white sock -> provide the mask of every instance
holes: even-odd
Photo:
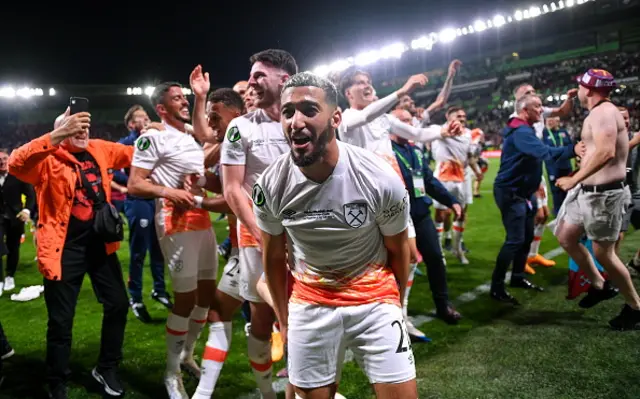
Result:
[[[534,257],[538,254],[542,236],[544,232],[545,226],[544,222],[543,224],[535,225],[534,230],[534,238],[531,244],[530,248],[529,257]]]
[[[438,237],[438,241],[440,245],[440,246],[442,249],[444,230],[444,223],[436,223],[436,230]]]
[[[201,376],[195,393],[192,399],[207,399],[211,398],[229,349],[232,337],[232,322],[216,322],[210,324],[208,338],[202,359],[201,370]]]
[[[190,317],[189,328],[181,360],[194,358],[193,357],[195,345],[207,321],[208,312],[209,308],[204,308],[196,305],[192,311]]]
[[[271,342],[258,340],[251,334],[249,334],[247,341],[248,355],[258,388],[263,396],[264,399],[276,399],[276,394],[272,386],[272,369],[271,346]]]
[[[464,234],[464,222],[460,221],[455,221],[452,228],[453,232],[452,247],[455,253],[462,253],[462,245],[461,247],[463,232]]]
[[[445,239],[452,239],[452,234],[451,229],[445,232]],[[443,225],[444,227],[444,222]]]
[[[167,365],[166,369],[167,373],[176,374],[180,372],[180,357],[185,344],[189,326],[189,319],[170,313],[167,319],[166,330],[167,358]]]
[[[409,276],[407,284],[403,301],[403,314],[406,318],[408,314],[407,312],[408,310],[408,302],[410,293],[414,278],[415,271],[417,267],[417,263],[411,263],[410,266]]]

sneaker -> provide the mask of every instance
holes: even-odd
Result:
[[[464,251],[454,253],[454,255],[458,258],[459,262],[463,265],[467,265],[470,263],[465,254]]]
[[[50,390],[48,394],[49,399],[67,399],[68,397],[68,391],[66,386],[67,385],[61,384],[51,389]]]
[[[164,292],[158,292],[154,290],[151,294],[151,298],[166,307],[166,308],[170,310],[173,308],[173,304],[170,297],[168,293]]]
[[[9,276],[7,276],[4,281],[4,290],[7,291],[13,291],[15,288],[15,281],[13,277]]]
[[[167,392],[169,399],[190,399],[188,395],[185,390],[182,379],[181,374],[167,373],[164,378],[164,382]]]
[[[601,302],[605,300],[611,299],[618,295],[619,291],[614,287],[612,285],[609,280],[605,280],[602,290],[597,289],[593,286],[590,287],[586,296],[579,302],[579,306],[586,309],[591,308]]]
[[[194,356],[188,356],[184,350],[180,356],[181,361],[180,365],[182,370],[192,377],[198,380],[201,378],[201,370],[197,363],[193,357]]]
[[[542,255],[538,254],[537,255],[530,257],[528,257],[527,262],[529,264],[536,265],[544,267],[552,267],[556,265],[556,262],[552,260],[545,259]]]
[[[249,322],[250,323],[246,323],[244,327],[245,334],[248,338],[249,337],[251,329],[251,323]]]
[[[133,313],[137,319],[144,323],[149,323],[153,320],[152,319],[146,308],[146,307],[143,302],[138,302],[130,301],[130,305]]]
[[[464,241],[462,241],[461,244],[462,251],[466,254],[470,253],[470,251],[466,246]]]
[[[0,359],[3,360],[9,359],[11,357],[15,354],[15,352],[7,340],[5,336],[0,336]]]
[[[416,328],[408,318],[405,318],[405,323],[407,332],[411,338],[412,342],[418,341],[419,342],[431,342],[431,338],[430,340],[423,332]]]
[[[613,330],[624,331],[640,329],[640,310],[635,310],[628,305],[626,303],[620,314],[610,321],[609,324]]]
[[[108,396],[116,397],[120,397],[124,395],[124,387],[122,383],[117,374],[115,369],[111,369],[99,370],[97,367],[92,370],[92,375],[95,380],[103,386],[105,394]]]
[[[524,272],[530,275],[535,275],[536,273],[535,269],[533,269],[528,263],[524,265],[526,266],[525,267]]]

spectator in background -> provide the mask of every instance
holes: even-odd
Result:
[[[150,297],[169,309],[173,306],[169,295],[166,290],[164,275],[164,258],[158,242],[155,225],[155,199],[134,197],[126,191],[127,195],[124,204],[124,211],[128,221],[130,250],[129,277],[128,287],[129,291],[131,308],[135,316],[145,324],[152,321],[142,298],[143,280],[143,267],[147,251],[150,255],[150,263],[154,286]],[[124,119],[125,124],[129,130],[129,135],[119,140],[119,143],[132,147],[139,136],[143,134],[150,122],[148,115],[141,105],[134,105],[126,113]],[[128,182],[129,168],[114,172],[114,181],[125,190]]]
[[[69,363],[71,352],[73,320],[79,292],[86,274],[90,276],[94,290],[104,312],[98,366],[91,371],[93,376],[103,387],[107,396],[122,396],[125,389],[115,372],[121,359],[128,308],[126,290],[120,265],[116,253],[120,242],[108,242],[95,232],[94,224],[97,205],[93,200],[108,202],[110,197],[108,169],[120,169],[131,165],[133,148],[110,142],[89,138],[90,116],[86,111],[71,115],[68,107],[66,112],[57,118],[52,132],[35,139],[13,151],[9,160],[9,172],[20,179],[33,185],[39,198],[39,225],[38,266],[44,277],[44,296],[48,314],[47,347],[46,367],[51,399],[67,399],[67,382],[70,374]]]
[[[573,171],[571,159],[562,159],[558,160],[552,159],[546,159],[545,163],[553,200],[553,210],[554,216],[557,216],[559,210],[566,197],[567,193],[555,185],[556,180],[562,177],[569,176]],[[560,117],[550,117],[546,119],[546,126],[543,131],[543,142],[548,146],[559,148],[571,145],[572,141],[566,129],[560,127]]]
[[[35,193],[33,187],[29,184],[19,180],[8,172],[8,163],[9,155],[7,149],[0,149],[0,241],[4,251],[0,250],[0,296],[4,290],[11,291],[15,289],[15,282],[14,278],[19,262],[20,246],[25,224],[29,220],[35,204]],[[3,279],[2,256],[7,254],[6,275]],[[22,198],[23,194],[26,200],[24,205]]]

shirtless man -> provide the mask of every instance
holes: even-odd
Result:
[[[627,302],[620,314],[609,322],[611,327],[618,330],[633,329],[640,324],[640,299],[633,285],[628,271],[615,252],[615,243],[619,235],[626,206],[631,202],[630,193],[625,183],[627,157],[629,149],[629,139],[623,118],[616,106],[607,98],[616,85],[614,78],[609,72],[599,69],[591,69],[578,78],[579,88],[578,95],[581,105],[590,111],[589,116],[585,119],[581,136],[586,146],[586,153],[581,163],[581,167],[575,175],[558,179],[556,185],[564,190],[570,190],[558,217],[559,222],[556,234],[561,245],[565,250],[587,274],[592,284],[587,295],[578,304],[584,308],[590,308],[602,301],[615,297],[618,293],[617,289],[599,273],[586,248],[577,242],[586,231],[588,239],[592,240],[595,257],[608,273],[615,286],[619,288]]]

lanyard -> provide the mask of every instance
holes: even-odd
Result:
[[[394,151],[398,157],[405,166],[409,171],[413,172],[413,169],[411,165],[408,161],[400,152],[395,149],[394,150]],[[419,166],[419,171],[422,172],[423,168],[423,163],[421,155],[418,151],[419,150],[414,150],[414,152],[418,160]]]
[[[553,142],[553,146],[556,147],[558,147],[556,139],[553,131],[549,130],[549,134],[548,136],[551,140]],[[563,140],[561,136],[560,139],[560,143],[561,147],[563,144]]]

